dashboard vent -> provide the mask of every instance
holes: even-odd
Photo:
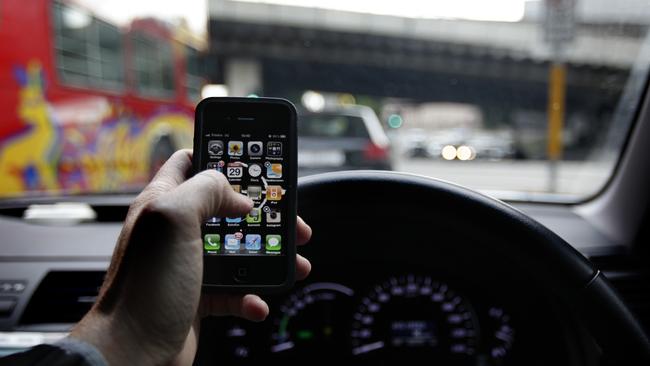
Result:
[[[95,300],[105,275],[105,271],[53,271],[48,273],[41,282],[31,298],[20,320],[20,325],[38,324],[77,323],[91,307]]]
[[[629,270],[613,271],[605,269],[604,273],[626,302],[629,307],[635,314],[645,328],[647,332],[650,332],[650,271],[642,269],[634,270]]]

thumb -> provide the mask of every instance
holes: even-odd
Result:
[[[243,215],[251,211],[253,207],[253,201],[241,194],[234,191],[225,177],[220,173],[214,170],[206,170],[197,174],[174,189],[164,198],[173,204],[175,211],[182,217],[190,218],[194,222],[203,222],[210,217],[217,216],[223,217],[228,216],[234,217]]]

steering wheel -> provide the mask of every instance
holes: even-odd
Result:
[[[426,177],[392,172],[366,171],[346,171],[309,176],[300,179],[298,193],[298,212],[307,222],[323,220],[334,230],[346,214],[369,215],[382,215],[390,220],[413,216],[413,212],[427,212],[419,225],[433,225],[444,230],[470,233],[481,240],[480,248],[476,245],[467,249],[479,253],[482,261],[498,260],[508,264],[505,270],[512,271],[512,275],[525,275],[531,278],[531,286],[558,300],[559,304],[582,321],[602,350],[606,363],[616,365],[650,365],[650,340],[638,322],[603,274],[592,266],[589,261],[566,242],[548,229],[518,210],[502,202],[458,185]],[[379,223],[375,228],[384,230]],[[442,246],[453,244],[437,243]]]

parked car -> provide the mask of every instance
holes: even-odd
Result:
[[[298,163],[301,176],[327,171],[369,169],[386,170],[392,170],[391,144],[375,112],[367,106],[354,105],[328,109],[318,112],[305,112],[300,114],[298,124],[299,146]]]

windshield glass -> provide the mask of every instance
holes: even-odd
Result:
[[[194,105],[204,96],[268,96],[289,98],[300,110],[299,135],[299,175],[350,169],[377,169],[402,171],[448,180],[510,200],[577,201],[598,193],[613,173],[638,106],[650,63],[648,33],[650,2],[643,0],[608,1],[604,0],[466,0],[444,1],[189,0],[185,1],[7,0],[0,2],[0,199],[137,192],[175,149],[192,146]]]

